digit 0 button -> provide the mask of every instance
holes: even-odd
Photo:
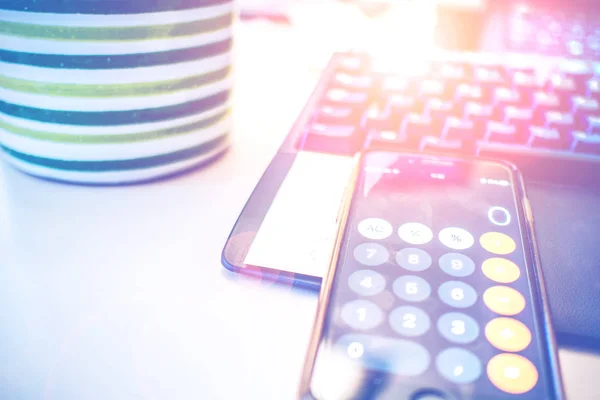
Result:
[[[438,237],[442,244],[452,249],[459,250],[464,250],[470,248],[474,243],[474,239],[472,235],[467,231],[463,229],[455,227],[449,227],[441,230]]]
[[[520,313],[525,308],[525,298],[519,292],[512,288],[505,286],[495,286],[486,290],[483,295],[483,300],[487,307],[494,312],[501,315],[513,316]]]
[[[516,281],[520,275],[520,268],[513,262],[503,258],[491,258],[484,261],[482,265],[482,271],[486,277],[493,281],[500,283],[511,283]]]
[[[499,317],[501,318],[496,318],[487,323],[485,330],[485,335],[488,341],[494,346],[502,351],[513,352],[518,352],[524,350],[531,342],[531,331],[521,322],[511,318]]]
[[[502,255],[506,255],[512,253],[516,248],[516,243],[512,238],[505,234],[497,232],[489,232],[482,235],[479,240],[482,247],[486,250],[491,253]]]
[[[531,390],[536,384],[538,380],[538,373],[536,368],[528,359],[516,354],[505,354],[495,355],[487,364],[487,373],[488,377],[494,386],[507,393],[514,394],[522,394]]]
[[[358,226],[358,230],[361,235],[369,239],[377,240],[382,239],[389,237],[392,233],[393,229],[390,223],[383,219],[377,218],[368,218],[361,221]]]
[[[400,226],[398,230],[398,234],[402,240],[406,242],[411,244],[418,245],[427,243],[431,241],[433,237],[433,233],[430,228],[423,224],[414,222],[406,223]]]

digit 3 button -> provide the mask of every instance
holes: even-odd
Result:
[[[505,286],[494,286],[486,290],[483,295],[483,300],[487,307],[494,312],[501,315],[513,316],[519,314],[525,307],[525,298],[515,289]]]
[[[443,315],[438,319],[437,328],[441,335],[449,341],[454,343],[465,344],[473,342],[479,335],[479,325],[474,319],[465,314],[457,312],[451,312]]]
[[[482,247],[486,250],[491,253],[502,255],[506,255],[512,253],[516,248],[516,243],[512,238],[505,234],[497,232],[489,232],[482,235],[479,240]]]
[[[538,373],[536,368],[529,360],[522,356],[515,354],[504,354],[495,355],[487,364],[487,373],[488,377],[494,386],[503,391],[510,394],[522,394],[527,392],[534,388],[538,380]]]
[[[501,318],[496,318],[487,323],[485,329],[485,335],[488,341],[494,346],[502,351],[513,352],[518,352],[524,350],[531,342],[531,332],[523,323],[512,318],[508,318],[500,317]]]
[[[358,226],[358,230],[360,234],[364,237],[369,239],[376,240],[384,239],[388,237],[392,234],[393,229],[390,223],[383,219],[379,218],[368,218],[361,221]]]
[[[431,241],[433,237],[433,233],[430,228],[423,224],[414,222],[404,224],[399,227],[398,232],[399,237],[404,241],[411,244],[418,245],[425,244]]]
[[[503,258],[491,258],[484,261],[482,265],[482,273],[488,278],[493,281],[506,284],[514,282],[520,277],[520,268],[513,262]]]
[[[449,227],[441,230],[438,236],[439,239],[442,244],[452,249],[459,250],[464,250],[470,248],[474,243],[474,239],[472,235],[467,231],[463,229],[455,227]]]

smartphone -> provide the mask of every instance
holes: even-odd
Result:
[[[476,159],[461,159],[382,151],[369,151],[360,156],[340,215],[338,232],[329,271],[322,285],[321,298],[301,383],[299,398],[323,400],[369,399],[386,400],[541,399],[550,400],[563,398],[556,346],[549,319],[549,312],[533,232],[533,221],[521,177],[515,167],[506,163]]]

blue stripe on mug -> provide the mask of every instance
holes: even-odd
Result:
[[[92,14],[133,14],[191,9],[214,6],[222,4],[231,3],[232,0],[141,0],[137,1],[127,0],[0,0],[0,9],[19,11],[37,12],[46,13],[69,13]]]
[[[45,167],[67,171],[100,172],[120,171],[150,168],[186,160],[209,152],[215,149],[228,140],[228,133],[225,132],[217,138],[200,145],[162,155],[132,159],[124,160],[98,161],[69,161],[40,157],[20,152],[5,146],[1,146],[4,151],[11,156],[28,163]]]
[[[28,107],[0,101],[0,112],[13,116],[26,119],[59,124],[90,126],[110,126],[154,122],[178,118],[196,114],[224,104],[229,100],[230,90],[226,90],[210,96],[197,100],[171,106],[157,108],[122,111],[84,112],[51,110]]]
[[[40,54],[0,50],[0,61],[11,63],[51,68],[72,69],[110,69],[146,67],[190,61],[206,58],[226,53],[232,48],[232,38],[222,41],[197,47],[151,53],[116,55],[74,55]]]

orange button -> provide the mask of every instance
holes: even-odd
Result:
[[[482,247],[486,250],[490,252],[495,254],[506,255],[512,253],[516,248],[515,242],[512,238],[505,234],[497,232],[489,232],[482,235],[479,240]]]
[[[520,268],[513,262],[503,258],[491,258],[484,261],[482,265],[482,271],[486,277],[496,282],[503,283],[511,283],[517,280],[520,275]]]
[[[522,394],[531,390],[536,384],[538,380],[538,373],[536,368],[528,359],[516,354],[505,354],[495,355],[487,364],[487,373],[488,377],[494,386],[507,393],[514,394]]]
[[[485,330],[485,336],[490,343],[497,348],[504,351],[517,352],[525,349],[531,342],[531,331],[521,322],[511,318],[501,318],[496,318],[487,323]]]
[[[521,312],[525,306],[525,298],[519,292],[512,288],[505,286],[495,286],[486,290],[483,295],[484,302],[488,308],[498,314],[512,316]]]

